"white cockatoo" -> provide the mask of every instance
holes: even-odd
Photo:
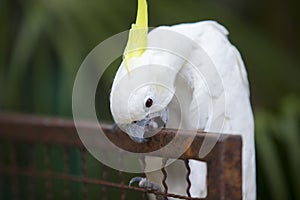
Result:
[[[147,142],[146,137],[150,137],[163,127],[170,128],[177,128],[191,130],[203,130],[209,132],[218,132],[232,134],[240,134],[243,140],[242,155],[242,181],[243,199],[256,200],[256,182],[253,115],[249,98],[249,86],[245,67],[239,52],[228,40],[228,31],[215,21],[205,21],[194,23],[157,27],[148,33],[147,20],[147,5],[145,0],[139,0],[138,7],[137,21],[132,27],[124,54],[124,58],[115,76],[111,91],[110,106],[113,117],[117,125],[128,134],[137,143]],[[175,161],[166,167],[168,175],[167,181],[169,192],[177,194],[186,195],[186,186],[185,179],[186,171],[183,162]],[[198,161],[189,161],[191,172],[190,176],[192,197],[204,197],[206,193],[206,164]],[[160,170],[154,171],[149,170],[146,174],[148,180],[161,186],[162,175]],[[161,161],[153,157],[146,157],[146,169],[160,169]]]

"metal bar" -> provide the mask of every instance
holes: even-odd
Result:
[[[45,168],[45,172],[50,174],[51,173],[50,166],[50,146],[48,145],[46,145],[45,148],[44,162]],[[52,177],[47,177],[45,181],[46,194],[44,195],[46,195],[46,199],[49,200],[53,198],[52,195],[53,194],[52,189],[52,183],[50,179]]]
[[[108,139],[116,145],[125,150],[131,152],[156,152],[154,155],[166,158],[177,158],[177,147],[172,151],[163,152],[157,153],[157,150],[164,146],[174,139],[177,134],[181,132],[178,136],[183,145],[189,140],[194,137],[191,145],[180,157],[180,159],[194,159],[206,162],[208,167],[207,184],[207,190],[208,192],[207,199],[242,199],[242,170],[241,165],[242,153],[242,144],[241,136],[237,135],[221,134],[208,133],[198,132],[195,136],[193,131],[179,130],[173,130],[169,129],[161,131],[152,137],[150,141],[144,144],[139,144],[132,141],[127,134],[118,129],[112,131],[112,126],[105,124],[101,124],[102,129]],[[12,142],[39,143],[50,145],[50,144],[61,145],[65,147],[74,147],[82,149],[84,146],[77,134],[76,128],[72,120],[65,120],[54,118],[37,117],[25,115],[5,114],[0,114],[0,139]],[[96,148],[101,148],[105,150],[109,150],[109,146],[102,141],[95,139],[99,133],[99,123],[82,122],[77,125],[81,128],[85,130],[87,136],[95,143],[91,144]],[[204,139],[212,140],[216,141],[214,148],[204,157],[199,158],[199,151]],[[103,198],[107,197],[107,185],[103,186]],[[106,171],[104,169],[102,178],[107,179]],[[182,145],[178,144],[178,149]]]
[[[220,155],[222,160],[221,161],[222,171],[220,172],[222,176],[222,187],[224,198],[229,200],[236,199],[242,199],[242,143],[238,143],[232,139],[228,139],[226,143],[222,143],[221,148]]]
[[[68,147],[64,147],[63,149],[64,159],[64,173],[66,174],[70,174],[70,162],[69,153],[69,149]],[[65,180],[64,183],[64,199],[70,199],[70,186],[69,181]]]
[[[84,146],[79,137],[75,126],[72,120],[66,120],[55,118],[38,117],[28,115],[0,114],[0,138],[12,141],[16,141],[32,143],[55,144],[57,145],[70,146],[84,148]],[[180,133],[179,140],[183,142],[183,146],[191,137],[195,137],[190,148],[180,156],[180,159],[198,159],[203,161],[207,161],[210,159],[208,155],[203,158],[199,158],[199,150],[205,138],[217,140],[214,148],[219,148],[219,146],[229,138],[233,139],[237,142],[241,142],[241,137],[238,135],[220,134],[199,132],[195,135],[194,131],[166,129],[168,130],[162,130],[152,137],[151,141],[146,144],[142,144],[136,143],[130,139],[128,135],[119,129],[112,131],[112,126],[107,124],[101,124],[101,128],[106,135],[114,144],[127,151],[140,153],[145,152],[154,152],[174,139],[175,135]],[[99,123],[83,122],[78,124],[80,128],[85,130],[86,134],[94,143],[95,148],[99,149],[99,147],[105,149],[110,147],[106,143],[100,140],[94,140],[99,134]],[[163,152],[152,154],[157,156],[171,158],[178,158],[176,149],[173,151]]]
[[[141,154],[140,158],[141,162],[141,166],[142,172],[145,172],[146,164],[146,160],[145,156]],[[146,193],[145,191],[142,195],[142,200],[146,200],[147,198],[146,197]]]
[[[146,192],[143,192],[142,195],[142,200],[146,200],[147,199],[146,196]]]
[[[103,165],[101,166],[103,166],[102,171],[102,179],[105,181],[107,181],[108,177],[109,170],[107,166]],[[108,198],[108,193],[106,185],[103,184],[102,191],[103,193],[102,198],[105,200],[109,199]]]
[[[223,142],[218,148],[214,148],[209,155],[215,159],[210,159],[207,163],[207,175],[208,181],[207,188],[208,192],[207,199],[211,200],[220,199],[221,197],[225,200],[237,200],[242,199],[242,145],[241,141],[237,142],[234,138],[227,138],[226,142]]]
[[[123,160],[124,162],[123,158],[124,160],[123,154],[124,153],[120,152],[119,161],[119,166],[120,168],[119,173],[120,181],[121,185],[125,185],[125,178],[123,172]],[[126,190],[122,189],[121,192],[121,200],[125,200],[126,198]]]
[[[35,167],[34,150],[34,146],[28,146],[28,151],[29,163],[29,167],[28,165],[29,170],[35,171]],[[31,200],[35,199],[35,192],[34,181],[32,181],[28,180],[28,186],[27,190],[28,188],[27,196],[28,194],[28,199]]]
[[[87,153],[86,149],[81,149],[81,167],[82,175],[83,177],[87,177],[87,163],[86,159]],[[88,199],[87,183],[83,182],[82,189],[82,199]]]
[[[189,161],[190,160],[186,159],[184,160],[187,171],[186,177],[187,185],[186,192],[189,198],[190,196],[191,198],[190,190],[191,186],[191,182],[189,177],[191,172],[191,170],[189,165]]]
[[[12,189],[12,199],[19,199],[19,192],[18,177],[17,173],[13,173],[12,176],[12,183],[11,181]],[[16,169],[17,168],[16,157],[16,147],[14,145],[10,145],[10,164],[12,169]]]
[[[155,194],[164,195],[164,193],[153,191],[149,191],[142,188],[124,185],[117,183],[102,180],[85,177],[77,176],[75,176],[67,174],[51,172],[46,172],[38,171],[34,172],[27,170],[23,170],[19,168],[14,169],[10,168],[7,168],[0,172],[0,176],[2,174],[12,175],[15,174],[17,175],[33,177],[40,178],[48,178],[55,179],[72,181],[77,182],[84,182],[89,184],[102,185],[109,187],[112,187],[122,189],[132,190],[142,192],[152,193]],[[203,198],[191,198],[180,195],[172,194],[168,193],[167,196],[170,197],[181,199],[196,200],[203,200]]]
[[[162,166],[161,170],[163,174],[162,184],[164,188],[164,198],[166,199],[168,192],[168,186],[166,182],[167,177],[167,173],[165,169],[165,166],[167,162],[167,159],[162,159]]]
[[[0,173],[4,167],[4,151],[3,153],[4,149],[4,144],[2,143],[0,143]],[[0,180],[0,199],[4,199],[4,177],[1,177]]]

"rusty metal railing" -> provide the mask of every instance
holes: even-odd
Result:
[[[77,187],[81,190],[79,199],[90,199],[91,192],[88,190],[91,185],[99,187],[98,195],[97,199],[109,199],[109,193],[112,188],[118,189],[119,196],[118,198],[123,200],[131,198],[129,193],[133,191],[141,194],[134,193],[134,199],[146,199],[146,193],[154,193],[170,197],[181,199],[198,199],[190,197],[190,191],[191,183],[189,179],[190,170],[188,165],[189,159],[193,159],[206,162],[207,166],[207,197],[202,199],[228,199],[232,200],[237,199],[242,199],[242,181],[241,154],[242,144],[241,137],[236,135],[205,133],[197,133],[190,147],[179,159],[183,160],[187,169],[186,179],[181,181],[187,181],[187,196],[168,193],[168,187],[166,183],[167,174],[166,170],[162,167],[164,192],[148,191],[144,189],[136,187],[128,186],[129,178],[133,176],[125,173],[112,170],[98,162],[99,168],[101,168],[101,175],[94,177],[88,175],[89,171],[87,161],[88,154],[77,133],[73,121],[55,118],[40,117],[27,115],[9,114],[0,114],[0,199],[4,199],[5,195],[13,199],[24,199],[22,195],[26,194],[27,199],[37,199],[37,188],[42,184],[44,185],[43,189],[44,199],[54,199],[53,195],[57,193],[63,193],[59,195],[63,199],[71,199],[71,194],[75,189],[71,187],[75,183],[81,184]],[[126,134],[119,130],[112,132],[112,126],[104,124],[100,124],[106,135],[113,143],[126,150],[133,152],[152,152],[169,143],[174,137],[178,130],[163,130],[154,136],[154,139],[144,144],[138,144],[132,141]],[[201,159],[198,158],[200,147],[203,142],[205,137],[218,138],[216,145],[208,155]],[[75,173],[71,173],[73,166],[69,151],[75,151],[80,152],[76,155],[80,155],[79,168]],[[97,134],[97,125],[93,123],[83,122],[78,125],[89,134]],[[51,160],[51,149],[60,149],[60,153],[56,154],[61,157],[58,169],[52,166],[55,161]],[[21,157],[26,157],[25,164],[19,162],[20,155],[16,155],[16,150],[23,145],[27,145]],[[40,148],[43,152],[42,160],[36,159],[34,148]],[[99,141],[95,141],[94,145],[105,149],[107,145]],[[157,156],[168,158],[174,158],[171,152],[166,152],[166,154]],[[181,130],[187,138],[191,132]],[[40,180],[39,184],[34,184],[30,179]],[[109,180],[110,176],[119,177],[117,180]],[[22,185],[22,178],[26,178],[25,184]],[[41,167],[35,162],[40,162]],[[57,184],[62,187],[57,189]],[[186,139],[183,135],[182,141]],[[139,198],[135,195],[141,195]],[[108,175],[112,173],[116,175]]]

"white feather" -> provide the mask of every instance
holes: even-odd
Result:
[[[238,134],[242,134],[243,142],[243,199],[256,199],[256,188],[254,140],[254,128],[252,111],[249,99],[249,89],[247,76],[244,64],[238,51],[227,39],[228,32],[224,27],[213,21],[206,21],[197,23],[177,25],[169,28],[174,31],[183,34],[193,40],[204,49],[215,65],[222,78],[225,92],[226,106],[226,121],[222,131],[223,133]],[[193,80],[189,83],[194,89],[191,99],[184,98],[191,101],[184,105],[190,105],[190,108],[186,108],[186,112],[183,119],[184,123],[183,128],[188,129],[194,129],[192,121],[197,118],[194,106],[199,104],[202,118],[200,120],[198,129],[208,131],[216,131],[208,128],[208,123],[210,119],[211,110],[211,106],[209,102],[210,95],[205,86],[204,80],[200,77],[193,77],[198,74],[193,71],[196,70],[187,64],[181,68],[181,72],[187,80]],[[192,182],[192,186],[191,190],[192,196],[202,197],[206,195],[206,164],[195,162],[190,162],[191,172],[190,178]],[[183,184],[186,171],[183,164],[179,162],[167,168],[168,176],[168,183],[170,192],[185,194],[186,184]],[[175,117],[179,112],[176,106],[172,107],[172,102],[169,107],[170,119],[168,128],[176,128],[177,121],[180,116]],[[176,81],[175,85],[176,89],[176,94],[179,96],[184,95],[186,98],[190,94],[180,94],[188,88],[182,82]],[[161,180],[152,180],[159,183]],[[148,177],[151,179],[154,173]],[[196,100],[200,102],[195,103]],[[198,122],[194,122],[196,125]]]
[[[182,124],[181,128],[195,130],[204,130],[210,132],[218,132],[234,134],[241,134],[243,141],[242,157],[243,183],[243,200],[247,199],[252,200],[256,199],[255,155],[254,142],[254,127],[253,116],[249,96],[249,87],[246,70],[241,57],[238,51],[229,41],[227,37],[228,31],[222,26],[216,22],[212,21],[203,21],[203,22],[184,24],[167,27],[159,27],[149,33],[148,40],[148,46],[158,44],[165,45],[169,45],[170,49],[179,52],[192,62],[186,62],[182,59],[164,52],[158,53],[148,48],[141,58],[137,59],[133,68],[143,65],[160,65],[173,67],[174,74],[163,72],[161,68],[155,68],[156,73],[161,74],[160,78],[155,81],[162,81],[159,79],[168,79],[168,82],[174,84],[175,92],[175,96],[169,104],[169,117],[168,128],[177,128],[181,119]],[[175,163],[167,167],[169,192],[185,195],[185,191],[186,187],[185,178],[186,171],[183,163],[177,160]],[[206,164],[192,161],[190,162],[191,172],[190,178],[192,183],[191,193],[194,197],[202,197],[206,195]],[[172,41],[159,30],[167,30],[178,33],[190,39],[197,45],[189,45],[181,41]],[[147,173],[147,177],[152,181],[160,184],[163,176],[159,170],[154,172]],[[161,160],[153,157],[147,157],[146,162],[149,168],[154,165],[161,166]],[[220,117],[225,119],[223,127],[215,126],[216,122]],[[121,65],[118,74],[126,75],[126,71],[123,65]],[[221,102],[225,101],[225,109],[219,109],[217,101]],[[204,51],[209,57],[199,58],[199,52]],[[191,63],[200,59],[202,63],[195,67]],[[182,98],[181,111],[178,106],[177,98]],[[217,73],[216,75],[212,70],[206,66],[215,66]],[[118,111],[115,107],[114,117],[118,115]],[[207,82],[210,82],[209,89]],[[116,80],[121,79],[116,76]],[[116,89],[113,86],[112,91]],[[217,81],[218,76],[221,78]],[[215,112],[214,116],[211,114]]]

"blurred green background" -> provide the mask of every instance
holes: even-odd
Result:
[[[183,1],[165,0],[149,0],[149,26],[167,25],[211,19],[216,20],[227,27],[230,32],[229,38],[238,48],[241,52],[246,65],[251,86],[253,108],[255,113],[256,131],[258,199],[300,199],[300,178],[298,170],[300,166],[300,68],[300,27],[299,23],[300,17],[296,0],[281,1],[277,0],[242,0],[238,1],[228,0],[187,0]],[[0,111],[12,111],[57,116],[72,117],[71,104],[72,87],[76,73],[82,61],[93,48],[108,37],[128,29],[135,19],[136,11],[136,0],[52,0],[48,1],[36,0],[2,0],[0,6]],[[115,62],[106,72],[99,84],[104,92],[98,94],[98,106],[101,113],[101,120],[111,120],[108,103],[108,92],[119,62]]]

